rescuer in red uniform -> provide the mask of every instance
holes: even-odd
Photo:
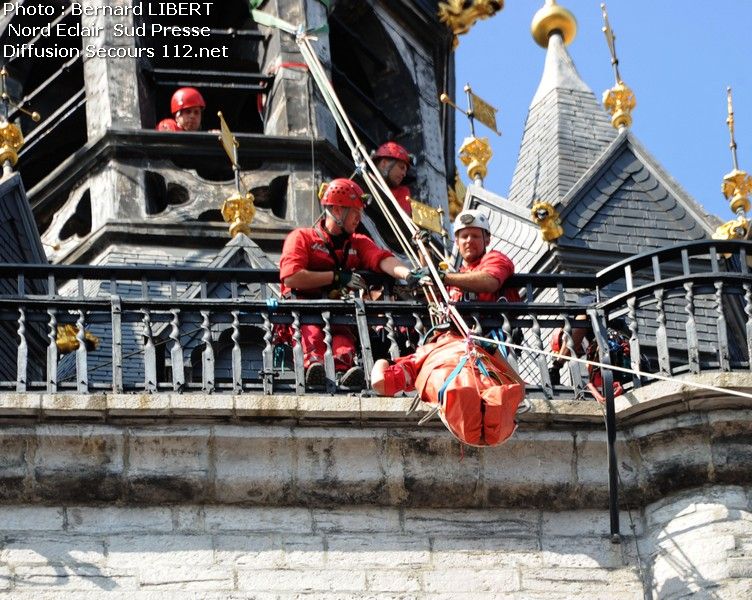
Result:
[[[325,212],[312,228],[298,228],[291,232],[285,241],[280,262],[280,278],[283,297],[310,298],[325,298],[342,289],[367,289],[363,277],[355,270],[367,270],[385,273],[399,279],[416,280],[416,275],[387,250],[379,248],[368,236],[355,232],[361,220],[365,197],[361,188],[350,179],[335,179],[326,186],[320,201]],[[363,387],[366,379],[363,370],[354,364],[356,346],[354,334],[347,326],[333,326],[331,342],[336,371],[341,374],[340,385],[353,388]],[[322,385],[325,377],[323,360],[325,348],[323,327],[316,325],[301,325],[306,385]]]
[[[409,199],[411,190],[407,186],[402,184],[413,161],[412,157],[405,148],[394,142],[390,141],[381,145],[374,153],[372,157],[375,165],[383,177],[402,209],[409,216],[413,215]]]
[[[197,89],[190,87],[184,87],[177,90],[173,95],[171,99],[171,112],[174,118],[169,118],[161,120],[156,128],[159,131],[196,131],[200,130],[203,111],[206,106],[204,99]]]
[[[495,302],[502,299],[512,302],[520,301],[518,290],[504,286],[506,280],[514,274],[514,263],[504,254],[495,250],[487,250],[490,240],[490,227],[487,217],[478,210],[464,210],[457,215],[453,226],[456,244],[463,263],[457,273],[443,273],[443,280],[452,301],[472,301]]]

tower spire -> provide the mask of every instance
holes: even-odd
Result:
[[[636,107],[636,100],[633,92],[622,80],[619,69],[619,62],[616,51],[615,43],[616,37],[609,23],[606,6],[603,2],[601,6],[603,21],[602,31],[605,35],[610,54],[615,77],[615,85],[603,93],[603,106],[611,115],[611,122],[613,127],[619,130],[629,127],[632,122],[631,111]]]
[[[590,87],[583,81],[567,51],[566,44],[574,39],[576,32],[576,19],[569,11],[549,0],[534,16],[531,25],[532,38],[545,49],[545,61],[540,81],[530,104],[508,198],[510,202],[529,208],[540,200],[555,206],[566,194],[616,136],[607,116]]]

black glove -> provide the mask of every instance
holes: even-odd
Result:
[[[357,272],[338,269],[334,271],[333,285],[335,288],[339,288],[360,289],[367,290],[367,284],[364,278]]]
[[[419,284],[424,283],[428,284],[431,280],[430,277],[431,275],[429,267],[419,267],[412,270],[405,279],[407,286],[411,289],[416,288]]]
[[[417,242],[418,240],[424,244],[428,244],[431,240],[431,235],[429,231],[420,229],[413,235],[413,239]]]

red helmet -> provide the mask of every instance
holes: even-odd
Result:
[[[349,179],[341,178],[332,180],[329,184],[324,184],[323,189],[323,194],[320,194],[321,206],[339,206],[345,208],[363,208],[365,203],[364,194],[359,185]]]
[[[383,144],[377,149],[373,155],[373,159],[386,158],[390,158],[402,161],[409,165],[412,164],[412,157],[405,148],[398,144],[390,141]]]
[[[206,104],[201,94],[197,89],[190,87],[184,87],[177,90],[173,95],[171,101],[171,111],[173,115],[182,110],[195,107],[205,108]]]

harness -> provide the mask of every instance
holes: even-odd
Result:
[[[336,251],[330,241],[326,239],[322,232],[318,227],[313,227],[322,242],[334,264],[336,270],[345,270],[351,246],[351,237],[349,236],[344,242],[341,249],[341,255]],[[333,297],[337,296],[341,288],[330,286],[328,292],[323,292],[323,296]]]

